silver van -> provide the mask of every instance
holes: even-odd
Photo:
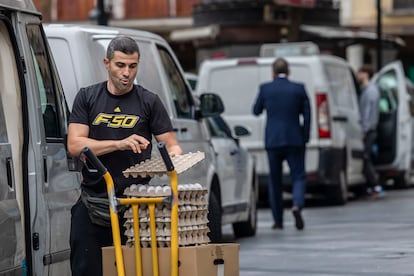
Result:
[[[357,87],[351,67],[345,60],[331,55],[312,55],[286,57],[290,67],[290,79],[304,84],[310,101],[311,109],[311,126],[310,139],[306,151],[306,168],[308,184],[307,188],[308,192],[322,194],[333,204],[343,204],[347,202],[349,188],[359,186],[365,181],[362,171],[362,153],[363,147],[357,98]],[[251,135],[240,137],[241,144],[247,148],[256,158],[257,168],[260,179],[261,200],[267,189],[267,180],[269,171],[267,157],[264,147],[264,134],[266,114],[257,117],[252,114],[252,107],[255,101],[260,84],[272,80],[272,65],[275,57],[254,57],[250,58],[241,58],[206,60],[200,65],[196,90],[197,94],[208,92],[216,93],[220,95],[225,105],[223,116],[234,130],[237,136],[238,126],[242,126],[250,131]],[[283,171],[287,174],[288,168],[286,164]]]
[[[0,245],[0,275],[70,275],[69,258],[69,235],[70,209],[79,197],[80,174],[69,170],[73,162],[67,155],[65,143],[67,132],[67,120],[69,112],[41,23],[41,16],[36,10],[32,2],[27,0],[2,0],[0,4]]]
[[[215,151],[212,145],[206,118],[217,115],[213,113],[205,114],[203,106],[206,98],[213,98],[221,102],[220,98],[212,94],[201,95],[199,100],[195,98],[176,57],[167,42],[158,35],[144,31],[98,26],[88,26],[51,24],[45,26],[45,31],[61,77],[64,90],[70,108],[76,94],[80,88],[95,83],[107,80],[107,72],[103,64],[107,46],[112,38],[118,35],[127,35],[136,40],[140,48],[140,61],[136,82],[159,95],[171,117],[176,135],[184,152],[203,151],[206,155],[205,160],[179,177],[180,183],[199,183],[208,188],[210,202],[209,207],[210,237],[213,242],[221,240],[222,224],[233,224],[236,235],[243,236],[254,235],[256,227],[256,219],[255,212],[256,196],[257,184],[254,170],[252,169],[235,177],[235,171],[229,166],[218,169],[218,164]],[[232,156],[225,157],[241,160],[241,152],[234,152]],[[232,175],[233,177],[220,178],[220,175]],[[228,171],[222,174],[223,168]],[[239,181],[241,177],[247,181]],[[154,178],[152,182],[160,180]]]

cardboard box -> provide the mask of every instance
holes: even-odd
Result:
[[[179,247],[179,276],[239,276],[239,244],[232,243],[226,244],[211,244],[199,246],[183,247]],[[115,257],[114,247],[102,247],[103,267],[103,276],[112,276],[117,275]],[[158,248],[159,268],[159,276],[170,276],[170,248]],[[134,248],[123,247],[123,253],[126,276],[133,276],[137,275],[135,269],[135,257]],[[141,251],[144,276],[153,276],[152,270],[151,248],[142,248]]]

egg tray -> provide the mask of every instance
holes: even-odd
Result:
[[[197,226],[206,224],[209,222],[206,214],[202,216],[188,218],[186,217],[180,217],[178,221],[178,226],[180,227],[193,226]],[[161,218],[156,218],[156,222],[157,226],[162,225],[170,224],[171,220],[170,221],[170,217],[159,217]],[[139,224],[141,229],[144,229],[149,227],[150,220],[148,218],[142,217],[144,218],[140,218]],[[133,219],[130,218],[125,221],[123,225],[124,227],[129,228],[133,226]]]
[[[187,246],[199,245],[208,244],[210,240],[207,235],[209,231],[207,227],[206,229],[202,229],[195,231],[187,231],[179,233],[178,239],[178,243],[180,247]],[[171,243],[171,236],[156,236],[157,243],[157,247],[170,247]],[[151,236],[140,236],[140,245],[144,248],[151,247]],[[128,238],[126,244],[127,247],[134,247],[135,241],[133,236],[128,235]]]
[[[179,235],[191,235],[189,234],[195,235],[206,234],[210,231],[206,223],[201,225],[195,226],[186,226],[178,227],[178,231]],[[156,236],[158,240],[158,237],[170,237],[171,233],[171,229],[169,225],[164,225],[162,226],[157,226],[156,229]],[[150,229],[149,227],[145,228],[140,228],[140,235],[141,239],[144,237],[149,237],[151,236]],[[124,231],[124,235],[127,237],[134,237],[133,227],[129,227]]]
[[[208,192],[208,190],[198,183],[193,184],[179,184],[177,188],[178,192],[179,205],[187,204],[200,205],[207,205],[207,200],[206,196]],[[135,197],[139,198],[144,197],[162,197],[171,196],[171,187],[168,185],[162,185],[140,184],[132,184],[124,190],[124,194],[128,197]]]
[[[197,240],[193,240],[189,241],[189,239],[187,239],[183,241],[179,238],[179,247],[194,246],[199,246],[206,245],[210,243],[210,240],[208,236],[203,236],[205,237],[200,238]],[[169,240],[157,240],[157,248],[170,248],[171,246],[171,241]],[[149,240],[144,240],[146,241],[141,241],[140,244],[141,248],[151,248],[151,241]],[[130,248],[134,248],[135,243],[134,240],[127,240],[126,245],[126,247]]]
[[[148,176],[152,177],[156,175],[161,176],[168,173],[164,162],[161,156],[155,156],[131,167],[123,171],[123,173],[126,178],[130,177],[137,178],[138,176],[142,177],[146,177]],[[199,151],[194,153],[191,152],[184,154],[171,157],[171,160],[174,166],[174,169],[178,175],[192,167],[205,158],[205,153]]]
[[[179,219],[181,219],[207,216],[208,210],[208,205],[186,205],[182,204],[184,205],[179,205],[178,211],[178,215]],[[170,206],[163,203],[161,204],[156,204],[155,210],[155,217],[157,218],[170,217],[171,211]],[[139,208],[139,215],[140,221],[145,221],[142,219],[147,219],[149,222],[149,210],[147,207],[147,205],[141,204]],[[128,208],[124,213],[124,218],[129,219],[133,219],[132,208]]]
[[[160,204],[156,204],[155,210],[155,216],[156,218],[163,217],[170,217],[171,211],[170,205],[162,203]],[[139,205],[139,209],[138,211],[140,220],[143,219],[147,219],[149,222],[149,209],[146,204],[141,204]],[[127,219],[132,219],[133,217],[133,213],[132,208],[128,208],[124,213],[123,217]]]

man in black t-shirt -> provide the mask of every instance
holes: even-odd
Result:
[[[151,138],[153,134],[158,142],[164,142],[168,151],[172,156],[182,154],[182,150],[176,139],[171,122],[166,110],[158,96],[142,87],[133,83],[137,73],[140,55],[137,43],[131,38],[123,36],[114,38],[108,46],[106,57],[104,63],[108,72],[108,81],[80,89],[74,102],[69,122],[68,139],[68,150],[71,155],[77,157],[84,147],[89,147],[109,171],[114,180],[117,196],[122,196],[124,189],[133,183],[147,183],[149,179],[124,178],[122,171],[151,157]],[[102,275],[102,260],[101,247],[113,245],[111,228],[93,223],[90,218],[84,200],[80,199],[72,208],[70,244],[71,248],[71,265],[72,275]],[[94,197],[107,198],[105,181],[102,177],[91,172],[84,167],[82,171],[83,180],[81,185],[82,193]]]

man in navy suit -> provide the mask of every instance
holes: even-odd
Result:
[[[301,212],[304,206],[304,199],[306,187],[305,158],[305,148],[306,144],[309,140],[310,124],[310,109],[309,100],[303,84],[298,83],[288,80],[289,69],[287,61],[279,57],[273,64],[273,81],[261,85],[256,101],[253,108],[253,113],[258,116],[265,108],[267,116],[265,135],[265,146],[268,156],[270,172],[268,189],[269,193],[269,199],[274,220],[273,229],[283,229],[283,204],[282,161],[287,160],[289,166],[292,183],[292,190],[293,200],[292,211],[295,221],[295,225],[298,230],[304,229],[304,223]],[[303,116],[303,126],[300,122],[300,116]]]

